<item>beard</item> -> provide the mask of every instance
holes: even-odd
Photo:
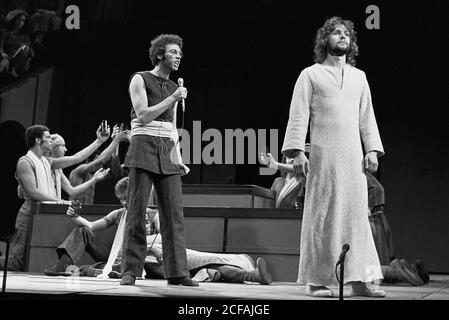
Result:
[[[342,56],[348,53],[349,51],[349,46],[347,46],[344,48],[343,48],[336,46],[333,48],[332,48],[328,45],[327,49],[329,54],[333,56]]]

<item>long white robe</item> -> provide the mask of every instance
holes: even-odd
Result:
[[[306,136],[310,119],[310,132],[311,152],[309,157],[310,169],[306,184],[305,202],[301,234],[299,271],[297,282],[305,284],[330,286],[338,284],[335,274],[335,266],[344,243],[348,243],[351,247],[346,256],[344,280],[369,282],[383,277],[370,228],[367,212],[368,205],[367,182],[363,166],[363,158],[362,141],[366,152],[376,150],[383,156],[383,149],[374,114],[369,86],[364,72],[349,65],[343,66],[343,71],[335,66],[335,62],[329,58],[322,64],[315,64],[302,71],[295,85],[290,109],[290,113],[282,151],[293,149],[304,150]]]

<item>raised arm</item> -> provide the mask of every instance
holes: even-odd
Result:
[[[260,159],[261,163],[271,168],[285,172],[294,172],[294,168],[293,165],[289,164],[285,164],[275,161],[274,157],[269,153],[262,153],[264,152],[260,153]]]
[[[120,142],[124,141],[128,141],[127,134],[125,131],[123,131],[114,136],[114,138],[107,148],[100,154],[98,158],[86,164],[83,164],[76,168],[74,170],[78,176],[83,177],[89,173],[97,170],[101,168],[110,159],[112,155],[116,152]]]
[[[128,141],[127,134],[124,130],[123,132],[120,132],[115,135],[112,141],[106,149],[102,152],[98,158],[93,161],[91,161],[95,164],[100,164],[101,166],[105,164],[111,157],[114,153],[117,153],[120,142]],[[92,169],[90,172],[93,171]]]
[[[109,127],[106,129],[107,135],[101,135],[101,124],[96,131],[97,139],[87,147],[82,150],[71,156],[66,156],[59,158],[53,158],[52,164],[52,169],[65,168],[74,165],[83,161],[87,158],[99,147],[108,139],[110,135],[110,131]]]
[[[135,74],[131,80],[129,88],[129,92],[132,104],[138,118],[141,122],[145,124],[150,122],[155,119],[169,108],[172,107],[175,102],[187,97],[186,89],[183,87],[178,88],[174,93],[159,103],[152,106],[148,106],[148,101],[144,81],[141,75]]]
[[[18,161],[16,170],[17,174],[17,177],[24,192],[27,196],[29,198],[36,201],[59,201],[60,199],[43,193],[37,189],[35,175],[31,166],[27,161],[22,159]]]
[[[65,175],[66,174],[62,174],[61,179],[61,185],[64,191],[68,194],[70,198],[76,198],[76,196],[85,191],[93,185],[94,185],[99,181],[103,180],[109,172],[109,169],[104,170],[103,168],[100,168],[94,175],[91,179],[75,187],[72,186],[69,180]]]
[[[291,164],[278,163],[270,153],[265,153],[261,152],[260,155],[260,161],[262,164],[274,169],[289,173],[295,172],[295,165]],[[309,154],[311,149],[310,143],[306,143],[305,146],[305,150],[304,150],[306,154]]]
[[[119,151],[120,143],[119,143],[112,153],[110,162],[111,174],[115,179],[119,179],[125,176],[126,174],[123,169],[120,163],[119,155]],[[129,143],[131,139],[131,132],[128,130],[117,130],[117,134],[121,134],[122,138],[121,142],[125,141]],[[113,132],[113,138],[115,138],[116,137]]]

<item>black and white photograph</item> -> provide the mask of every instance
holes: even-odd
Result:
[[[286,311],[308,307],[332,314],[329,303],[342,310],[368,303],[407,301],[407,305],[449,300],[449,138],[446,112],[448,85],[446,57],[448,42],[449,2],[444,0],[404,1],[175,0],[171,1],[137,0],[4,0],[0,1],[0,138],[5,143],[1,160],[2,205],[0,209],[0,305],[25,300],[70,302],[77,301],[137,302],[152,309],[163,305],[167,318],[186,319],[278,319]]]

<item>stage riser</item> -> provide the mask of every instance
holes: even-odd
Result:
[[[213,195],[183,195],[183,202],[185,206],[196,206],[199,202],[203,206],[224,206],[238,208],[270,208],[274,207],[274,200],[258,196],[248,195],[219,195],[221,194]]]
[[[296,210],[287,210],[247,208],[214,208],[184,207],[186,247],[190,249],[209,252],[226,253],[247,253],[255,259],[262,256],[267,262],[269,270],[275,281],[296,281],[299,255],[299,244],[301,224],[301,217]],[[61,244],[75,226],[72,220],[65,214],[67,206],[41,204],[34,208],[33,230],[31,236],[28,267],[27,271],[40,273],[57,262],[56,247]],[[109,212],[119,207],[115,205],[83,206],[83,216],[90,221],[99,219]],[[96,233],[99,239],[110,247],[117,227],[113,227]],[[86,253],[78,264],[82,265],[95,263]]]
[[[230,185],[208,184],[185,184],[182,186],[183,194],[183,206],[198,206],[199,203],[202,206],[223,206],[235,208],[273,208],[275,204],[275,191],[254,185]]]

